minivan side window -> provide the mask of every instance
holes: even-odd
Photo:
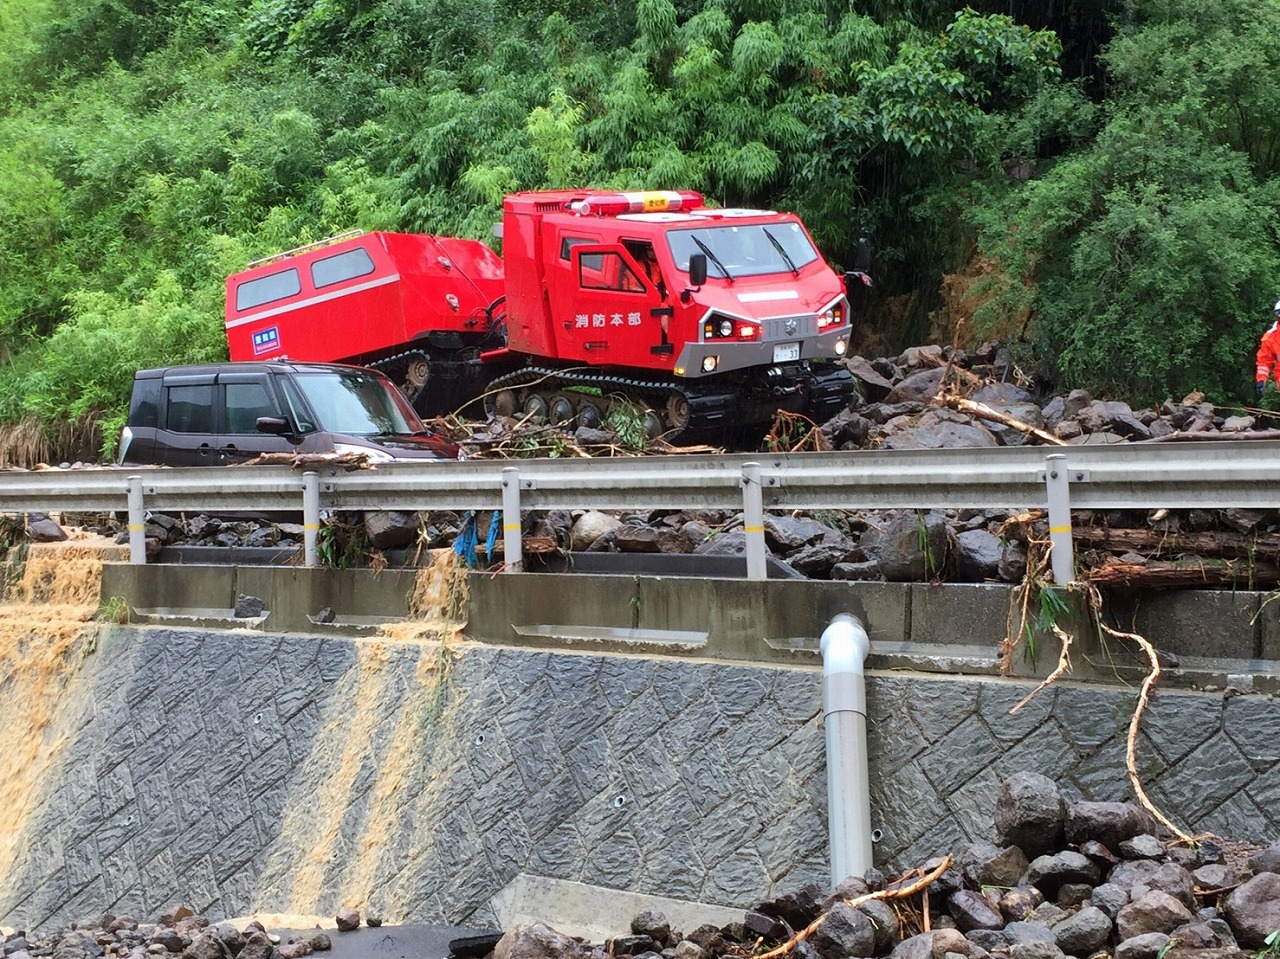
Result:
[[[167,427],[170,431],[184,433],[214,433],[214,384],[187,385],[169,387],[167,391]]]
[[[131,426],[143,428],[156,428],[159,424],[159,409],[161,397],[161,380],[157,378],[136,379],[131,397],[131,406],[128,417],[128,422]]]
[[[257,432],[256,424],[259,417],[278,416],[278,411],[263,382],[231,382],[225,384],[226,422],[226,432],[232,434],[252,434]]]

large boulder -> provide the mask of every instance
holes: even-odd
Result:
[[[1266,872],[1257,875],[1228,895],[1224,904],[1224,912],[1239,945],[1256,949],[1262,948],[1268,935],[1280,928],[1280,873]]]
[[[1062,836],[1064,819],[1064,804],[1056,784],[1049,778],[1034,772],[1023,771],[1006,778],[1001,784],[997,795],[994,822],[998,836],[1002,842],[1019,846],[1028,856],[1039,856],[1059,848]]]
[[[1151,814],[1141,807],[1131,802],[1094,802],[1083,801],[1070,803],[1066,809],[1065,824],[1066,841],[1073,845],[1079,845],[1089,840],[1096,840],[1112,851],[1118,850],[1121,842],[1143,834],[1155,833],[1156,824]]]
[[[1116,925],[1121,941],[1154,932],[1170,933],[1179,926],[1191,922],[1193,918],[1192,914],[1182,902],[1167,893],[1159,891],[1151,891],[1120,909],[1116,918]]]

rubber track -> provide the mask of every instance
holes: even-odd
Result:
[[[713,422],[699,422],[696,415],[698,406],[726,398],[731,401],[736,401],[734,394],[693,392],[672,383],[585,372],[576,372],[536,366],[524,368],[491,381],[488,388],[490,394],[489,405],[493,393],[500,389],[538,385],[541,392],[551,392],[560,388],[580,386],[599,388],[604,395],[614,391],[655,410],[664,411],[667,400],[674,395],[680,395],[689,405],[691,418],[685,429],[664,433],[664,439],[670,442],[679,437],[712,436],[722,432],[722,426]]]
[[[403,360],[406,369],[410,358],[421,357],[428,365],[428,376],[422,387],[413,395],[405,394],[411,404],[422,394],[431,378],[431,367],[432,361],[430,355],[419,349],[414,349],[376,360],[364,365],[384,373],[399,387],[403,390],[400,377],[392,375],[392,371],[397,371],[395,365]]]

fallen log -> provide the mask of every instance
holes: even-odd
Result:
[[[1246,534],[1229,531],[1182,532],[1098,527],[1083,527],[1074,529],[1072,535],[1077,545],[1082,547],[1134,552],[1153,557],[1197,557],[1231,559],[1263,559],[1280,561],[1280,533],[1256,533]]]
[[[935,398],[934,403],[964,412],[981,419],[997,423],[1034,437],[1047,445],[1064,446],[1069,445],[1065,440],[1013,417],[976,402],[956,396],[949,395]]]
[[[1280,583],[1280,565],[1273,563],[1207,558],[1191,558],[1177,561],[1154,561],[1146,563],[1111,561],[1082,573],[1081,579],[1093,586],[1150,589],[1165,589],[1246,586],[1250,588],[1270,587]]]

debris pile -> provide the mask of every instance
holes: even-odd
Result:
[[[757,904],[728,926],[704,925],[688,932],[675,930],[661,913],[645,911],[632,918],[628,931],[598,945],[564,934],[541,922],[516,925],[504,933],[456,940],[451,951],[459,959],[491,955],[493,959],[757,959],[961,959],[1249,959],[1274,955],[1280,921],[1280,845],[1233,841],[1206,835],[1189,844],[1159,838],[1157,822],[1146,808],[1130,802],[1065,802],[1055,783],[1039,774],[1023,771],[1001,783],[994,808],[995,843],[975,842],[896,877],[874,868],[827,891],[813,882]],[[230,923],[213,924],[180,908],[149,924],[107,915],[38,937],[14,931],[3,947],[9,959],[182,956],[186,959],[294,959],[333,947],[329,935],[318,930],[283,941],[255,921],[242,930]],[[348,908],[337,916],[338,937],[360,926],[359,913]]]

